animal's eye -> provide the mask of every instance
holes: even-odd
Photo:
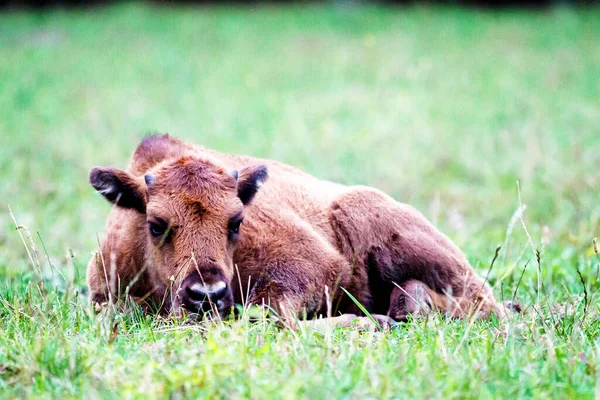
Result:
[[[149,230],[150,234],[155,237],[159,237],[163,236],[166,232],[168,228],[169,227],[165,224],[153,222],[148,221]]]
[[[229,231],[229,235],[231,239],[233,237],[238,234],[239,234],[239,231],[241,223],[243,222],[243,218],[239,218],[241,219],[234,220],[229,223],[229,228],[228,226]]]

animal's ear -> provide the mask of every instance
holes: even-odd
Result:
[[[244,205],[249,204],[252,200],[260,187],[264,184],[268,177],[268,174],[266,165],[260,164],[258,165],[249,166],[239,170],[238,185],[238,196]]]
[[[92,186],[110,202],[124,208],[130,208],[135,209],[141,213],[145,213],[147,200],[144,186],[133,176],[127,172],[115,168],[105,167],[95,167],[90,172],[89,180]]]

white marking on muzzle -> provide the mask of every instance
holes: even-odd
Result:
[[[216,283],[209,285],[205,285],[200,283],[196,283],[190,286],[190,290],[191,290],[198,293],[210,294],[215,293],[225,288],[226,287],[226,283],[224,281],[220,281]]]

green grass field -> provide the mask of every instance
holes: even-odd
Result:
[[[0,397],[87,398],[440,398],[600,398],[600,312],[598,272],[600,259],[591,242],[600,232],[600,9],[495,12],[432,7],[316,6],[232,8],[163,8],[131,4],[88,10],[1,13],[0,19]],[[88,170],[97,164],[124,167],[134,146],[148,132],[166,132],[218,150],[277,159],[329,180],[375,186],[418,208],[463,248],[472,263],[484,277],[499,243],[503,246],[489,276],[498,298],[517,298],[527,311],[503,321],[449,321],[437,316],[408,323],[386,334],[339,329],[323,332],[281,330],[267,321],[189,325],[143,317],[138,311],[94,315],[85,298],[85,267],[110,207],[87,183]],[[7,205],[26,229],[16,230]]]

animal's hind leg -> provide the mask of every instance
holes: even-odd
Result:
[[[416,317],[434,311],[441,312],[452,318],[466,318],[472,315],[487,319],[493,313],[500,317],[505,315],[504,307],[497,304],[492,295],[490,287],[481,280],[480,285],[474,284],[465,291],[462,296],[454,296],[445,293],[439,294],[421,281],[412,279],[395,286],[390,296],[390,306],[388,312],[388,316],[397,321],[405,321],[409,315]]]
[[[428,286],[421,282],[416,280],[409,280],[394,288],[390,296],[390,306],[387,315],[397,321],[405,321],[409,315],[417,316],[429,313],[433,308],[433,297],[436,293],[431,293],[432,291]]]
[[[491,289],[474,271],[459,248],[446,236],[435,228],[422,214],[412,207],[395,201],[390,197],[375,189],[355,186],[332,203],[332,224],[336,233],[340,249],[347,258],[361,264],[368,272],[370,281],[372,276],[379,281],[404,285],[407,292],[413,292],[418,289],[424,293],[422,300],[429,302],[429,307],[446,313],[455,317],[464,317],[474,311],[484,318],[492,314],[503,315],[502,307],[498,307],[493,297]],[[399,289],[395,294],[401,305],[410,304],[412,300],[407,302],[406,294]],[[372,291],[373,296],[390,295]],[[407,311],[399,308],[399,316]]]

